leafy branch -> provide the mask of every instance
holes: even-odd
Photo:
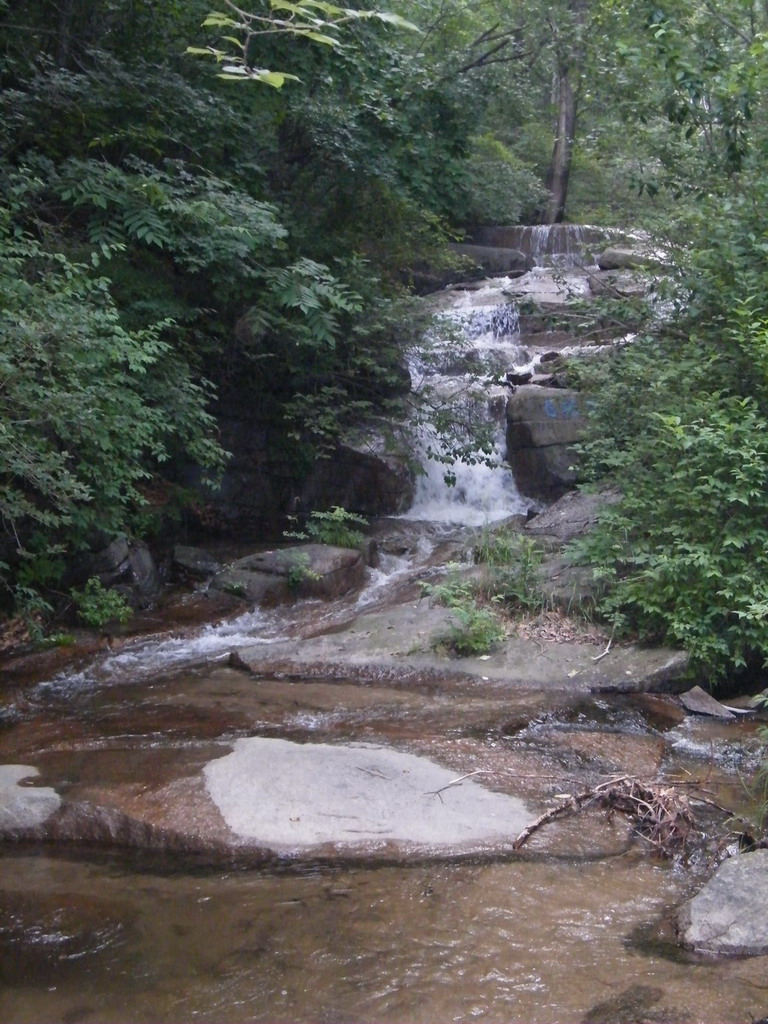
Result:
[[[255,66],[250,57],[253,41],[268,35],[282,35],[305,39],[334,48],[343,46],[334,33],[343,25],[364,20],[375,21],[400,28],[416,30],[415,26],[396,14],[369,10],[363,11],[339,7],[324,0],[269,0],[263,13],[245,11],[230,0],[223,0],[231,13],[211,12],[203,23],[203,27],[221,29],[232,32],[238,35],[223,35],[221,39],[237,49],[233,52],[212,47],[188,47],[186,52],[194,55],[213,56],[222,69],[218,77],[231,80],[255,80],[279,89],[287,80],[300,81],[296,75]]]

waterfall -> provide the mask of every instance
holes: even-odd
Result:
[[[622,232],[586,225],[564,224],[549,225],[520,225],[479,227],[472,230],[469,235],[469,241],[476,245],[515,249],[531,257],[538,266],[551,261],[566,266],[589,259],[588,247],[600,248]]]
[[[520,346],[518,309],[502,294],[508,278],[491,281],[475,291],[453,293],[450,306],[441,313],[460,328],[464,344],[439,349],[430,362],[417,357],[411,367],[412,379],[426,381],[434,392],[471,431],[473,423],[482,422],[493,434],[492,452],[473,457],[471,462],[450,459],[434,430],[424,423],[416,428],[415,446],[424,471],[418,479],[414,503],[402,518],[476,526],[527,512],[535,503],[519,494],[511,469],[506,465],[505,410],[508,391],[499,380],[507,370],[527,368],[530,362],[528,352]],[[478,388],[478,379],[487,374],[488,383]]]

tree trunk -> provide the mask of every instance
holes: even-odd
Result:
[[[550,194],[542,219],[542,223],[551,224],[560,223],[564,220],[577,119],[577,96],[573,87],[568,66],[562,65],[558,66],[557,92],[557,103],[558,109],[554,143],[551,160],[546,179],[546,186]]]

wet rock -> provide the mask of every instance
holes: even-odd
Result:
[[[717,871],[693,899],[683,906],[678,914],[678,932],[683,945],[694,950],[721,955],[763,956],[768,952],[768,917],[765,912],[768,896],[768,850],[759,850],[754,852],[733,857],[721,864]]]
[[[173,548],[173,567],[176,572],[183,577],[204,581],[222,570],[222,565],[205,549],[179,544]]]
[[[604,648],[594,643],[547,642],[544,658],[541,643],[518,636],[509,636],[492,654],[483,656],[449,657],[434,650],[435,643],[452,622],[450,610],[421,601],[361,615],[343,629],[304,640],[299,648],[293,641],[239,649],[238,658],[251,671],[262,674],[279,674],[295,678],[339,677],[399,686],[437,687],[447,690],[474,680],[487,693],[517,689],[578,692],[603,691],[608,692],[679,691],[687,666],[686,654],[666,648],[645,648],[629,645],[612,647],[608,656],[595,660]]]
[[[735,715],[698,685],[680,695],[680,700],[683,706],[691,713],[726,719],[734,719]]]
[[[47,821],[60,807],[61,799],[54,789],[47,787],[36,788],[20,784],[39,775],[38,769],[27,765],[8,764],[0,766],[0,833],[14,832],[36,827]]]
[[[533,266],[533,261],[531,257],[515,248],[488,245],[468,244],[451,244],[450,248],[459,255],[467,258],[472,263],[472,270],[460,274],[464,277],[481,276],[483,277],[501,275],[513,277],[527,273]]]
[[[589,285],[592,295],[607,295],[620,298],[641,297],[648,293],[649,287],[648,279],[639,274],[623,272],[615,270],[603,270],[591,274],[589,278]]]
[[[187,758],[174,765],[170,751],[136,751],[123,777],[100,779],[98,752],[81,752],[68,771],[80,775],[56,811],[43,821],[29,822],[24,828],[0,829],[1,840],[138,849],[200,855],[212,861],[233,860],[244,863],[265,863],[279,857],[393,859],[464,856],[484,852],[511,852],[513,839],[532,816],[519,798],[495,792],[426,758],[371,743],[295,743],[288,740],[258,737],[207,745],[207,757],[196,772]],[[163,768],[159,776],[153,769],[160,753]]]
[[[605,249],[597,258],[597,263],[601,270],[621,270],[629,268],[657,267],[661,265],[661,261],[658,255],[646,249],[612,246]]]
[[[575,465],[576,457],[571,446],[586,436],[588,408],[580,393],[567,389],[558,389],[528,385],[519,388],[509,399],[507,405],[507,459],[512,468],[520,491],[531,497],[549,501],[557,499],[574,486],[577,480]]]
[[[282,603],[294,597],[317,597],[333,599],[362,586],[365,580],[365,563],[361,551],[318,544],[306,544],[257,553],[238,560],[211,580],[210,588],[239,596],[252,603]]]

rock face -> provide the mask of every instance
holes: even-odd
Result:
[[[603,491],[598,493],[569,492],[543,512],[527,522],[524,527],[526,534],[552,544],[561,545],[586,534],[596,521],[600,508],[607,504],[612,504],[621,499],[617,491]]]
[[[178,544],[174,547],[172,563],[174,571],[183,579],[205,580],[221,571],[222,565],[206,550],[191,546]]]
[[[507,405],[507,460],[512,468],[520,491],[530,497],[551,501],[560,497],[575,485],[578,476],[574,467],[575,457],[571,446],[585,437],[587,411],[585,400],[575,390],[550,388],[528,385],[519,388],[509,399]]]
[[[768,850],[759,850],[752,853],[732,857],[721,865],[715,874],[693,899],[683,906],[678,915],[678,933],[684,946],[703,952],[725,955],[759,956],[768,953],[768,916],[765,911],[768,900]]]
[[[263,552],[240,558],[213,578],[210,588],[236,596],[253,604],[273,605],[286,602],[295,597],[319,597],[331,599],[361,587],[365,580],[365,563],[361,551],[318,544],[305,544]]]
[[[601,270],[620,270],[630,268],[652,267],[660,265],[660,260],[654,253],[644,252],[636,248],[614,246],[604,250],[596,260]]]
[[[134,607],[144,607],[157,595],[160,589],[159,575],[150,551],[144,543],[139,541],[129,541],[125,538],[117,538],[105,548],[91,556],[87,564],[87,577],[97,577],[105,587],[117,588],[124,593]]]
[[[274,454],[268,425],[260,422],[251,411],[220,416],[222,446],[233,454],[225,468],[220,486],[215,493],[208,492],[193,472],[184,482],[204,492],[205,502],[201,523],[207,529],[255,537],[278,536],[283,528],[285,515],[299,507],[306,512],[338,505],[364,515],[402,513],[413,500],[415,477],[409,458],[409,444],[397,436],[397,424],[387,425],[391,429],[367,428],[339,443],[327,458],[317,459],[299,472]],[[407,371],[403,370],[402,390],[407,392],[411,383]]]
[[[367,431],[362,435],[351,438],[340,444],[330,458],[317,461],[303,483],[299,495],[301,507],[305,510],[325,509],[335,505],[366,515],[397,515],[405,511],[414,501],[415,473],[408,457],[408,449],[405,441],[397,440],[393,451],[382,433]]]

